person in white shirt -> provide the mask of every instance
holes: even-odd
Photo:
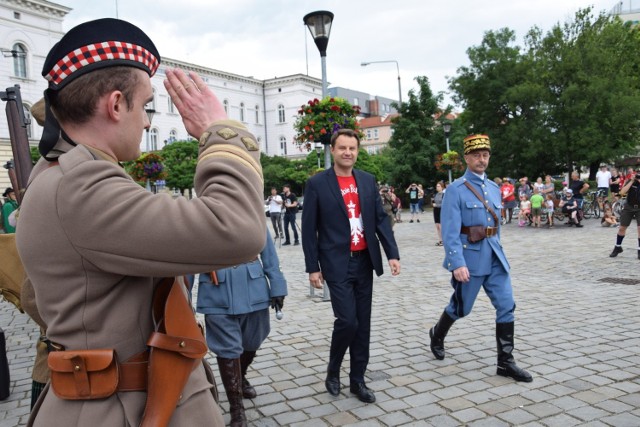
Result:
[[[268,205],[269,215],[271,219],[272,224],[275,238],[279,237],[284,238],[283,234],[281,218],[281,214],[283,206],[283,200],[281,196],[277,193],[277,189],[273,186],[271,189],[271,194],[265,201]]]
[[[608,196],[609,192],[610,180],[612,175],[608,169],[604,164],[596,174],[597,188],[602,191],[605,196]]]

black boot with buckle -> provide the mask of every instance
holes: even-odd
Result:
[[[248,381],[246,377],[247,370],[254,358],[256,353],[255,351],[244,351],[240,359],[241,364],[242,382],[242,394],[244,398],[248,399],[252,399],[256,397],[257,393],[255,389]]]
[[[508,323],[496,323],[496,333],[498,356],[498,360],[497,375],[513,378],[517,381],[526,382],[532,382],[533,378],[528,372],[518,367],[512,354],[514,349],[514,325],[513,321]]]
[[[443,360],[445,356],[444,340],[450,328],[453,325],[454,321],[445,311],[442,314],[440,319],[436,325],[430,329],[429,334],[431,340],[430,343],[430,348],[436,359]]]
[[[240,359],[233,359],[217,358],[219,368],[223,384],[230,406],[230,427],[247,427],[247,422],[242,397],[242,377]]]

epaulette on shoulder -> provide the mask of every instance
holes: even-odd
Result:
[[[466,180],[466,178],[462,177],[460,177],[453,181],[449,186],[459,187],[464,185],[464,183]]]

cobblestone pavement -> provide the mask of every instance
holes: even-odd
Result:
[[[278,322],[272,314],[272,331],[247,375],[260,395],[252,401],[245,400],[251,426],[394,426],[399,425],[422,426],[640,426],[640,264],[636,252],[636,227],[629,227],[623,253],[616,258],[609,258],[617,230],[600,227],[599,219],[585,220],[582,230],[558,224],[554,229],[538,229],[510,224],[503,227],[502,241],[511,264],[516,303],[516,360],[535,377],[531,384],[518,383],[495,375],[496,352],[494,311],[486,295],[481,293],[471,315],[455,323],[446,341],[447,359],[437,362],[428,348],[428,328],[438,319],[450,296],[449,275],[441,266],[443,249],[437,245],[431,212],[424,213],[419,224],[404,222],[394,226],[402,258],[402,274],[396,278],[386,274],[375,280],[370,363],[366,378],[377,399],[375,404],[363,404],[348,392],[348,361],[342,372],[343,393],[334,399],[323,388],[333,318],[330,303],[322,301],[320,290],[311,298],[300,245],[279,248],[282,267],[290,285],[284,309],[285,318]],[[6,332],[12,395],[0,405],[0,427],[25,425],[29,410],[30,372],[37,333],[34,323],[3,301],[0,305],[0,325]],[[225,418],[228,422],[226,397],[218,380]],[[216,368],[213,356],[209,360]]]

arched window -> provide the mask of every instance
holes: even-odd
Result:
[[[223,102],[223,106],[226,114],[228,115],[229,113],[229,102],[226,98]]]
[[[287,150],[286,137],[282,136],[281,136],[279,140],[280,144],[280,155],[285,155],[287,154]]]
[[[14,76],[22,78],[27,78],[27,51],[24,45],[17,43],[13,45],[11,53],[13,57]]]
[[[277,108],[278,114],[278,123],[285,123],[285,108],[283,104],[279,104]]]
[[[157,128],[153,128],[149,131],[150,145],[150,150],[155,152],[158,148],[158,130]]]
[[[260,123],[260,116],[259,118],[260,109],[259,105],[256,104],[255,107],[255,123],[258,124]]]
[[[26,121],[29,123],[26,127],[27,135],[30,140],[33,136],[33,119],[30,111],[30,107],[26,104],[23,104],[24,113]]]
[[[241,122],[245,122],[245,105],[242,101],[240,104],[240,113],[239,111],[240,116],[240,120]]]
[[[172,143],[176,141],[177,139],[177,130],[175,129],[170,130],[169,143]]]

